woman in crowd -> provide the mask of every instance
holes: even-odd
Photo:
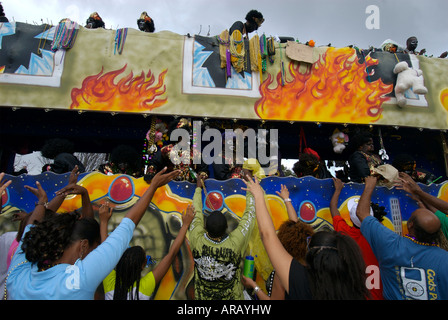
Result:
[[[182,225],[176,238],[171,246],[167,255],[156,265],[152,271],[148,272],[145,276],[141,277],[142,272],[147,264],[147,257],[144,249],[140,246],[132,246],[126,250],[113,271],[104,279],[103,283],[106,300],[146,300],[150,299],[155,289],[167,272],[185,239],[186,234],[195,214],[194,207],[190,204],[182,214]],[[106,224],[110,217],[112,211],[106,202],[100,209],[100,225]],[[101,228],[101,234],[102,240],[107,238],[106,228]]]
[[[360,132],[354,136],[351,142],[354,149],[354,152],[350,155],[349,160],[349,164],[350,168],[349,173],[350,180],[353,182],[362,183],[365,177],[369,176],[374,174],[374,169],[383,163],[380,157],[374,152],[375,148],[374,149],[373,135],[369,132]]]
[[[81,218],[75,213],[60,214],[44,219],[47,195],[38,181],[37,188],[38,202],[28,221],[20,246],[22,250],[17,250],[12,260],[6,282],[6,286],[10,299],[15,299],[92,300],[98,286],[117,264],[123,253],[128,247],[135,228],[146,211],[156,190],[170,181],[178,175],[178,170],[165,174],[165,169],[155,175],[150,185],[138,201],[129,211],[118,226],[104,242],[100,244],[100,226],[94,219],[89,217]]]
[[[256,216],[262,240],[277,275],[291,300],[308,300],[312,299],[319,300],[365,300],[369,295],[365,282],[365,265],[359,247],[353,239],[340,233],[323,231],[317,232],[309,239],[305,266],[301,264],[288,253],[278,238],[264,199],[264,192],[257,179],[249,179],[245,182],[248,187],[243,189],[251,192],[255,198]]]

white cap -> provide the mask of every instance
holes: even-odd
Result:
[[[356,212],[358,204],[360,197],[357,197],[349,199],[348,204],[347,204],[351,220],[353,223],[353,224],[359,228],[361,227],[361,223],[359,219],[356,214]],[[370,215],[373,216],[374,214],[372,209],[369,205],[370,209]]]

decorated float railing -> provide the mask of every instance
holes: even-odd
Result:
[[[33,25],[17,22],[3,23],[0,33],[0,90],[2,107],[19,107],[66,110],[189,116],[195,117],[354,124],[402,126],[445,130],[447,126],[448,93],[448,78],[444,76],[448,68],[448,62],[444,59],[352,47],[338,48],[322,46],[312,47],[292,41],[279,43],[263,35],[255,35],[247,41],[245,51],[240,44],[222,40],[221,35],[211,37],[180,35],[165,31],[150,34],[133,29],[106,30],[102,29],[86,29],[66,21],[57,26]],[[229,69],[225,53],[227,47],[240,55]],[[400,62],[406,62],[407,67],[398,72],[394,67]],[[267,51],[267,42],[272,43],[271,51]],[[397,91],[401,102],[397,104]]]

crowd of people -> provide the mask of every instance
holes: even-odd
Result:
[[[446,243],[448,228],[448,203],[424,191],[410,174],[400,171],[393,182],[395,187],[406,191],[416,202],[418,209],[413,212],[407,222],[408,234],[401,236],[380,223],[385,215],[384,209],[370,202],[372,195],[381,177],[367,165],[362,180],[365,188],[358,201],[348,204],[351,221],[345,221],[338,209],[339,197],[345,183],[333,176],[334,190],[330,205],[334,231],[314,230],[312,226],[300,220],[291,201],[288,188],[283,184],[277,194],[285,202],[288,218],[277,231],[267,208],[265,193],[259,182],[266,176],[257,162],[249,159],[241,166],[240,175],[246,185],[246,208],[236,228],[229,232],[225,214],[220,211],[204,212],[202,196],[206,175],[197,175],[193,201],[182,213],[182,226],[167,254],[151,271],[142,277],[142,271],[147,263],[145,250],[139,246],[128,247],[135,229],[145,213],[157,188],[180,176],[183,170],[164,168],[158,171],[147,181],[149,185],[140,199],[129,211],[116,229],[108,235],[108,223],[113,210],[106,201],[98,210],[99,222],[94,218],[94,212],[87,190],[78,184],[79,168],[75,165],[68,179],[67,186],[58,191],[53,199],[49,199],[40,183],[24,187],[36,197],[36,207],[31,213],[18,217],[21,221],[19,230],[0,236],[1,253],[0,270],[5,299],[84,299],[95,299],[98,288],[102,285],[106,300],[148,300],[168,270],[184,241],[188,238],[194,262],[194,298],[198,300],[240,300],[249,299],[272,300],[359,300],[448,299],[448,275],[444,266],[448,255]],[[250,240],[255,231],[265,249],[273,268],[263,291],[254,279],[244,275],[242,266]],[[82,199],[82,211],[61,214],[55,213],[69,194],[81,195]],[[0,176],[0,193],[4,192],[11,182],[5,180],[3,172]],[[369,146],[373,155],[370,138],[360,144]],[[363,157],[368,164],[371,157]]]
[[[294,167],[296,177],[312,176],[321,179],[333,178],[334,190],[330,205],[334,231],[318,231],[299,219],[289,195],[289,189],[284,185],[276,192],[285,203],[288,219],[276,230],[269,212],[264,191],[259,182],[268,175],[258,162],[249,159],[240,165],[220,154],[222,162],[211,167],[216,180],[243,179],[246,193],[246,207],[237,227],[229,233],[226,215],[218,210],[206,213],[203,207],[204,182],[210,175],[210,167],[203,164],[175,165],[170,161],[175,144],[169,144],[156,149],[144,171],[144,180],[149,184],[145,192],[111,233],[107,232],[113,208],[106,202],[99,209],[97,222],[88,191],[78,183],[79,174],[85,171],[85,167],[74,155],[73,145],[56,138],[42,148],[42,155],[54,161],[42,169],[59,173],[71,172],[67,184],[50,199],[40,183],[24,187],[36,197],[36,208],[28,214],[20,214],[14,218],[21,221],[19,230],[0,235],[0,279],[4,299],[13,300],[53,299],[58,300],[95,300],[98,287],[103,286],[105,300],[149,300],[171,265],[182,244],[188,238],[194,262],[194,298],[198,300],[241,300],[255,298],[262,300],[443,300],[448,299],[448,272],[445,267],[448,260],[446,241],[448,234],[448,203],[424,191],[418,183],[428,184],[436,179],[430,172],[417,168],[416,161],[409,155],[398,155],[392,164],[386,164],[375,151],[372,134],[361,132],[352,139],[354,151],[348,160],[349,168],[347,180],[332,176],[318,154],[311,151],[302,153]],[[196,188],[192,201],[181,214],[182,225],[168,252],[148,274],[141,276],[147,262],[145,249],[139,246],[129,246],[135,229],[146,212],[156,190],[174,179],[195,183]],[[382,224],[385,211],[371,202],[376,185],[394,186],[408,193],[418,206],[407,222],[408,234],[401,236]],[[244,275],[242,265],[253,233],[258,233],[273,268],[263,291],[254,279]],[[99,170],[107,174],[143,174],[129,159],[139,157],[124,145],[112,153],[111,162],[100,166]],[[365,184],[358,201],[349,204],[350,221],[344,220],[338,209],[339,196],[347,181]],[[237,22],[230,28],[246,35],[258,29],[264,21],[263,14],[252,10],[246,17],[246,22]],[[56,213],[67,195],[80,195],[82,199],[82,212]],[[137,22],[140,31],[155,32],[154,20],[144,11]],[[86,28],[105,28],[102,19],[95,11],[86,22]],[[0,196],[11,183],[0,173]],[[418,40],[409,38],[407,51],[415,53]],[[175,125],[188,129],[188,122],[182,121]],[[223,136],[224,143],[233,137]]]

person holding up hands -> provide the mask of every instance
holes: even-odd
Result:
[[[276,192],[284,201],[289,219],[283,223],[278,230],[277,235],[281,243],[288,253],[302,265],[306,265],[305,259],[307,251],[307,239],[311,237],[314,233],[313,227],[299,219],[290,198],[290,194],[287,186],[281,184],[281,190]],[[257,284],[253,279],[243,276],[242,280],[244,287],[252,288],[257,296],[261,300],[283,300],[288,298],[288,296],[275,270],[274,270],[268,279],[266,287],[267,289],[267,294],[263,291],[259,289]]]
[[[408,174],[403,172],[399,172],[399,179],[397,188],[406,191],[416,201],[418,206],[422,208],[426,208],[433,212],[439,219],[441,223],[441,230],[446,239],[448,236],[448,203],[442,199],[432,195],[422,190],[418,183]]]
[[[369,214],[371,197],[375,190],[377,178],[372,176],[365,178],[365,187],[358,204],[356,213],[361,223],[361,231],[369,243],[378,260],[381,273],[381,278],[383,285],[383,295],[385,299],[392,300],[448,300],[448,271],[446,267],[448,263],[448,252],[438,247],[437,241],[440,229],[440,221],[434,213],[427,209],[422,207],[417,208],[411,215],[407,222],[408,234],[401,236],[383,225],[376,219]],[[402,178],[402,188],[410,188],[415,186],[413,181]],[[423,199],[428,200],[424,193],[416,192]]]
[[[356,210],[357,206],[356,199],[351,206],[351,201],[349,201],[349,208],[350,219],[353,225],[351,227],[340,214],[338,207],[338,203],[341,192],[345,184],[339,179],[333,177],[334,186],[335,190],[330,202],[330,212],[333,219],[333,228],[337,231],[347,235],[354,239],[359,246],[367,267],[375,272],[378,268],[378,262],[369,244],[361,232],[360,228],[361,224],[356,215]],[[382,290],[382,286],[380,277],[372,277],[370,291],[373,300],[383,300]],[[377,210],[374,211],[372,207],[370,210],[370,214],[376,217],[381,222],[384,217],[380,214],[385,214]]]
[[[306,266],[301,264],[287,252],[278,238],[264,199],[264,192],[257,179],[245,180],[247,187],[242,190],[250,191],[255,199],[255,212],[262,240],[274,268],[290,300],[308,300],[312,299],[319,300],[325,299],[330,300],[344,299],[353,300],[365,300],[369,295],[365,282],[365,265],[358,246],[350,237],[334,232],[320,231],[311,236],[308,243],[308,252],[306,256]]]
[[[254,213],[255,209],[253,195],[249,192],[246,193],[246,208],[236,228],[232,232],[227,233],[227,220],[224,214],[220,211],[213,211],[205,218],[202,209],[202,189],[204,186],[204,176],[198,176],[197,185],[193,199],[193,203],[196,214],[194,219],[190,227],[189,239],[191,249],[195,263],[194,274],[194,287],[196,300],[240,300],[244,299],[243,286],[241,282],[242,268],[240,267],[247,249],[250,237],[255,224],[255,218]]]
[[[76,184],[79,176],[79,169],[76,165],[70,173],[67,186],[56,192],[56,196],[49,203],[46,193],[39,192],[39,188],[34,188],[29,186],[25,186],[26,189],[35,195],[38,200],[36,205],[43,205],[45,208],[45,216],[53,215],[59,209],[68,194],[82,194],[82,215],[89,217],[93,217],[93,211],[89,195],[86,189]],[[31,214],[24,212],[18,214],[20,222],[19,230],[16,237],[10,247],[8,253],[7,265],[9,266],[12,258],[16,250],[23,235],[24,229]]]
[[[38,204],[30,217],[21,242],[21,250],[17,250],[12,260],[6,281],[6,285],[10,299],[92,300],[97,287],[116,265],[127,248],[132,237],[134,229],[145,213],[157,189],[170,181],[178,175],[180,171],[175,171],[165,174],[166,168],[154,176],[148,188],[137,202],[129,211],[118,226],[104,242],[100,244],[100,228],[97,221],[89,217],[80,217],[74,213],[57,214],[52,217],[42,220],[45,213],[46,194],[39,182],[36,183],[39,200]]]
[[[103,283],[105,294],[105,300],[149,300],[155,289],[169,269],[181,246],[185,239],[186,234],[195,214],[193,205],[188,205],[186,211],[182,211],[182,225],[176,238],[171,246],[167,255],[156,265],[152,271],[147,273],[144,277],[140,276],[147,263],[147,258],[144,249],[140,246],[132,246],[126,250],[113,271],[104,279]],[[113,209],[109,207],[109,203],[105,203],[99,209],[101,234],[102,239],[107,239],[107,222],[111,216]],[[106,223],[106,229],[103,227]]]

